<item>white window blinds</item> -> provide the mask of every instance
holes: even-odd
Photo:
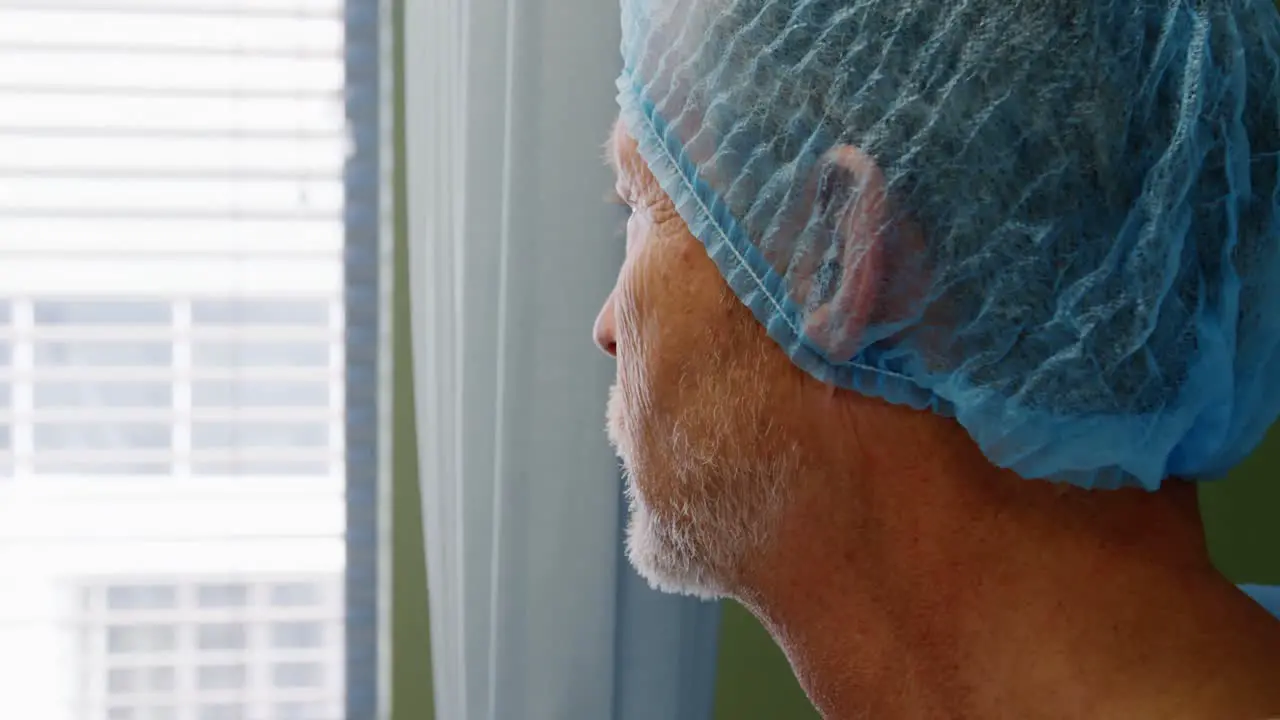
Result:
[[[347,395],[344,168],[351,150],[344,102],[346,29],[344,0],[0,0],[0,716],[66,720],[124,719],[339,720],[344,712],[343,611]],[[109,602],[123,588],[160,588],[173,602],[127,607]],[[286,602],[290,587],[324,589],[317,602]],[[246,594],[216,607],[219,587]]]
[[[10,473],[338,475],[341,469],[343,172],[345,154],[342,3],[330,0],[247,2],[228,0],[59,0],[41,3],[0,0],[0,280],[8,332]]]

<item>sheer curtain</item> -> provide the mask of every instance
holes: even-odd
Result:
[[[718,607],[652,593],[621,557],[622,504],[618,469],[602,433],[603,410],[613,365],[590,346],[590,326],[622,258],[615,213],[600,200],[612,181],[602,164],[600,147],[615,112],[612,87],[618,64],[617,5],[596,0],[413,0],[406,5],[405,46],[408,206],[417,404],[437,709],[439,718],[557,720],[616,718],[707,718],[711,711]]]

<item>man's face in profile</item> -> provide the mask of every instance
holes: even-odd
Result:
[[[798,414],[794,405],[801,376],[731,292],[701,244],[693,236],[636,151],[636,143],[619,122],[606,148],[616,172],[618,196],[633,210],[626,231],[626,257],[614,289],[602,308],[594,330],[598,345],[617,358],[617,380],[608,407],[608,433],[624,464],[631,510],[627,539],[628,558],[651,583],[664,590],[707,596],[722,595],[742,572],[744,559],[760,551],[770,537],[786,499],[787,481],[798,474]]]

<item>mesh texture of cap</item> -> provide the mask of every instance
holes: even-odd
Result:
[[[1064,481],[1086,487],[1159,486],[1166,477],[1219,477],[1259,443],[1280,408],[1280,15],[1268,0],[622,0],[624,69],[618,81],[621,116],[648,166],[731,287],[797,365],[824,382],[957,418],[992,462],[1026,477]]]

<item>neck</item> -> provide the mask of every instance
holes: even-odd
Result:
[[[1280,661],[1280,625],[1214,571],[1206,554],[1193,488],[1178,484],[1156,494],[1139,491],[1086,492],[1010,477],[981,462],[952,454],[927,467],[901,468],[884,487],[870,489],[856,477],[805,485],[838,490],[798,499],[779,532],[777,545],[759,564],[769,572],[746,573],[737,597],[760,618],[786,652],[803,686],[825,718],[943,718],[952,717],[1131,718],[1266,717],[1280,714],[1280,685],[1273,678]]]

